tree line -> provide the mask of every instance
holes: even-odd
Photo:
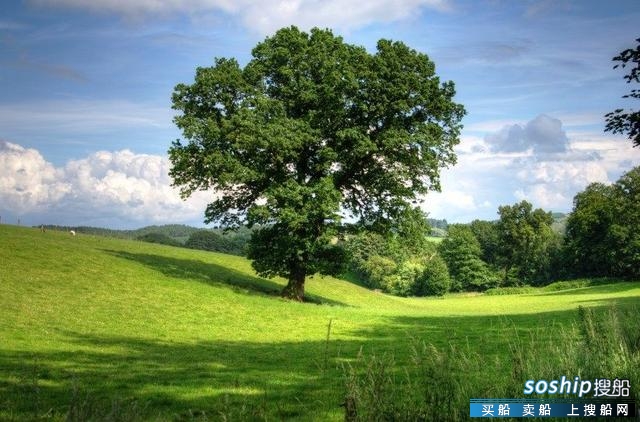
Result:
[[[563,233],[554,229],[554,218],[551,212],[533,208],[532,204],[526,201],[498,207],[499,220],[491,221],[475,220],[468,224],[448,224],[448,235],[438,244],[426,241],[426,232],[413,237],[395,232],[386,237],[375,233],[365,232],[349,238],[344,244],[350,255],[349,269],[357,279],[366,286],[402,296],[441,295],[450,291],[482,291],[490,288],[528,285],[537,287],[564,278],[599,277],[637,278],[640,274],[640,167],[635,167],[612,185],[593,183],[575,196],[573,209],[566,219],[566,228]]]

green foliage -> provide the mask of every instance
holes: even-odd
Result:
[[[583,278],[559,281],[557,281],[542,287],[522,286],[518,287],[499,287],[490,289],[483,293],[486,295],[493,296],[522,294],[545,293],[564,291],[576,289],[581,289],[589,287],[609,285],[615,283],[615,279],[603,277],[599,278]]]
[[[228,239],[227,239],[217,232],[204,230],[193,233],[185,243],[185,247],[192,249],[196,249],[210,251],[229,253],[233,248]]]
[[[435,248],[429,237],[430,229],[423,212],[418,208],[408,210],[399,216],[390,226],[391,230],[384,235],[364,229],[346,239],[345,248],[349,257],[349,267],[358,274],[366,286],[373,288],[382,288],[390,293],[405,296],[412,294],[415,277],[405,270],[415,263],[432,255]]]
[[[577,275],[638,277],[640,273],[640,195],[640,167],[636,167],[624,175],[612,186],[596,183],[589,185],[586,189],[575,196],[573,210],[567,221],[565,251],[568,262]]]
[[[529,294],[539,292],[539,288],[534,287],[530,286],[523,286],[515,287],[497,287],[489,289],[483,293],[488,296],[499,296],[512,295]]]
[[[440,188],[439,169],[455,163],[454,147],[458,142],[464,108],[452,101],[455,91],[453,82],[441,83],[429,58],[399,42],[379,40],[376,53],[370,54],[363,48],[347,44],[329,30],[312,29],[309,34],[292,27],[280,30],[253,48],[250,62],[242,69],[235,59],[216,59],[213,67],[197,69],[194,84],[177,84],[173,96],[173,108],[181,113],[173,119],[188,143],[174,142],[168,153],[173,166],[170,174],[185,198],[197,190],[210,189],[217,191],[218,198],[207,206],[206,221],[219,221],[228,226],[261,224],[262,228],[255,233],[248,253],[260,275],[287,277],[290,283],[282,294],[302,300],[306,274],[336,270],[340,266],[330,261],[340,255],[339,250],[329,245],[338,235],[343,211],[347,211],[381,232],[391,230],[390,223],[411,211],[411,202],[428,191]]]
[[[473,234],[479,243],[481,250],[481,257],[484,262],[492,266],[496,266],[498,263],[498,241],[497,222],[491,221],[478,220],[476,219],[471,222],[469,226]]]
[[[611,254],[613,253],[610,229],[614,218],[614,191],[612,187],[599,183],[592,183],[583,191],[578,193],[574,198],[574,208],[567,220],[566,237],[566,249],[569,262],[576,273],[580,275],[609,275],[613,274]]]
[[[392,259],[378,255],[374,255],[364,262],[363,266],[361,267],[367,281],[368,281],[367,286],[373,288],[383,288],[385,278],[395,273],[398,267],[398,266]]]
[[[199,249],[205,251],[209,251],[226,253],[234,255],[245,255],[248,239],[246,233],[236,234],[235,232],[225,233],[220,230],[199,230],[191,234],[183,246],[192,249]]]
[[[446,219],[437,219],[429,218],[428,217],[427,222],[432,229],[439,229],[445,232],[448,228],[448,223]]]
[[[451,281],[447,265],[443,259],[437,254],[433,254],[425,264],[423,272],[416,279],[413,286],[412,293],[415,296],[442,296],[450,290],[451,286]]]
[[[424,265],[416,260],[408,260],[400,264],[395,273],[384,278],[384,289],[391,294],[404,297],[412,295],[416,290],[416,284],[418,280],[423,274],[425,268]]]
[[[397,266],[396,262],[393,258],[393,252],[390,247],[388,239],[377,233],[368,231],[362,231],[354,235],[349,236],[344,243],[345,250],[348,255],[348,265],[350,269],[356,273],[366,286],[373,288],[382,288],[382,278],[394,272]]]
[[[144,236],[157,234],[165,236],[181,244],[185,242],[190,235],[200,229],[184,225],[173,224],[158,226],[147,226],[139,229],[131,230],[120,230],[95,227],[81,226],[68,226],[46,225],[43,227],[48,230],[55,230],[67,232],[72,229],[78,233],[126,239],[138,239]]]
[[[626,173],[613,185],[615,202],[615,217],[611,226],[611,236],[613,243],[613,261],[614,275],[629,277],[640,277],[640,165]]]
[[[553,220],[552,214],[541,209],[533,210],[532,205],[525,200],[511,206],[499,206],[499,212],[500,218],[496,225],[498,236],[498,259],[504,271],[503,283],[514,284],[525,283],[540,284],[550,279],[551,274],[553,250],[557,247],[556,238],[551,227]]]
[[[622,109],[618,109],[605,115],[606,121],[605,131],[627,135],[628,138],[633,142],[634,146],[640,146],[640,111],[632,111],[626,112]],[[635,41],[639,43],[634,49],[625,49],[617,56],[612,59],[620,63],[614,65],[614,69],[620,67],[624,68],[628,65],[632,66],[628,74],[623,77],[627,83],[640,83],[640,38]],[[631,98],[640,99],[640,90],[636,89],[632,89],[629,94],[623,96],[623,98]]]
[[[448,236],[438,245],[438,250],[446,263],[450,274],[453,280],[451,288],[454,291],[470,290],[473,291],[484,290],[488,288],[493,287],[497,284],[497,277],[491,272],[486,264],[480,257],[482,252],[480,244],[474,235],[471,227],[466,225],[457,225],[449,225]]]
[[[131,237],[135,238],[152,233],[157,233],[168,237],[182,244],[187,240],[189,236],[200,229],[194,227],[178,224],[170,224],[158,226],[154,225],[145,227],[131,231],[124,231],[125,234],[131,233]]]
[[[428,250],[432,249],[430,244],[429,237],[431,229],[424,212],[418,207],[405,209],[394,221],[390,235],[392,241],[391,245],[392,249],[397,255],[399,260],[406,260],[413,256],[421,256]]]
[[[141,235],[137,237],[137,240],[153,243],[163,244],[171,246],[175,246],[178,247],[183,246],[181,243],[166,235],[161,233],[149,233],[147,234]]]

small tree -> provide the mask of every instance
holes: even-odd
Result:
[[[452,82],[441,83],[429,58],[399,42],[379,40],[375,54],[370,54],[363,48],[347,44],[329,30],[312,29],[309,35],[292,26],[281,30],[253,48],[251,61],[242,69],[235,59],[216,59],[213,67],[197,69],[194,84],[177,84],[173,96],[173,108],[181,112],[174,120],[189,143],[175,141],[169,151],[172,168],[169,173],[185,198],[197,190],[214,189],[217,198],[208,205],[205,214],[207,222],[219,221],[227,227],[245,223],[262,227],[253,233],[248,254],[256,271],[263,276],[282,276],[289,279],[282,296],[303,300],[305,276],[316,272],[330,274],[341,271],[345,255],[335,240],[339,236],[344,212],[350,213],[373,229],[387,231],[391,221],[404,214],[419,196],[440,188],[439,169],[455,163],[454,147],[458,142],[464,108],[453,101],[455,90]]]
[[[605,115],[606,121],[605,131],[609,131],[613,133],[626,134],[635,146],[640,146],[640,110],[627,112],[623,109],[618,109]],[[624,68],[628,65],[632,66],[629,73],[623,77],[629,83],[640,83],[640,38],[636,39],[638,45],[633,49],[627,49],[623,51],[612,60],[618,62],[613,69],[620,67]],[[640,99],[640,90],[636,89],[631,89],[630,93],[622,97],[625,98],[631,98]]]

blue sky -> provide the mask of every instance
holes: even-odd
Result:
[[[428,194],[422,207],[434,218],[446,218],[451,222],[468,222],[475,218],[495,219],[498,206],[525,199],[547,210],[569,212],[573,196],[591,182],[610,182],[640,163],[640,150],[623,137],[604,133],[604,114],[618,107],[638,107],[622,97],[631,88],[622,80],[623,70],[613,70],[611,58],[623,49],[633,47],[639,35],[640,5],[637,1],[550,1],[372,0],[368,1],[266,0],[261,2],[221,0],[30,0],[4,2],[0,20],[0,214],[1,223],[41,224],[97,225],[120,228],[169,223],[202,224],[204,207],[214,193],[200,192],[186,202],[180,199],[168,176],[167,148],[180,134],[173,124],[170,97],[175,84],[192,81],[196,67],[211,65],[214,57],[235,57],[243,64],[249,60],[252,47],[282,26],[330,27],[347,42],[373,49],[379,38],[399,40],[431,57],[442,80],[454,80],[458,99],[467,109],[457,165],[443,171],[442,193]]]

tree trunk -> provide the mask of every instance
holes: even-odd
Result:
[[[282,291],[281,296],[285,298],[295,300],[300,302],[304,301],[304,285],[306,274],[305,268],[296,268],[290,272],[288,283]]]

